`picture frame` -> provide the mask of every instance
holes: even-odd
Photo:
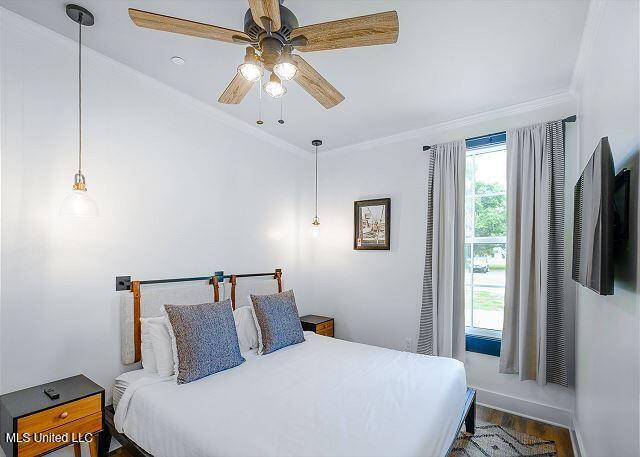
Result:
[[[377,199],[354,201],[354,242],[353,246],[354,250],[390,250],[391,207],[391,198]]]

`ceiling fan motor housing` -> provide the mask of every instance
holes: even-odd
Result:
[[[265,66],[269,71],[273,71],[273,66],[276,64],[279,57],[282,52],[283,48],[282,42],[277,39],[273,37],[265,36],[267,37],[262,38],[260,42],[261,58]]]
[[[297,29],[299,25],[295,14],[288,8],[280,3],[280,21],[281,25],[280,29],[271,33],[271,37],[277,39],[283,45],[289,38],[294,29]],[[244,32],[252,39],[250,40],[261,42],[264,37],[268,35],[266,31],[254,21],[249,8],[244,16]]]

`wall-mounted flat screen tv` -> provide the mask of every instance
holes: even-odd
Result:
[[[614,291],[614,267],[613,263],[614,237],[614,202],[615,180],[614,162],[607,137],[603,137],[600,141],[587,164],[574,189],[574,221],[572,278],[580,284],[592,290],[601,295],[612,295]]]

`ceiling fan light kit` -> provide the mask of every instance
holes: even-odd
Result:
[[[251,47],[247,47],[245,56],[244,63],[239,66],[238,70],[243,77],[248,81],[252,83],[258,81],[262,77],[263,73],[263,67],[261,62],[255,52],[255,49]]]
[[[282,80],[287,81],[292,80],[295,76],[297,72],[297,68],[293,60],[290,46],[287,46],[283,51],[280,56],[277,62],[274,66],[274,71],[278,77]]]
[[[270,76],[270,80],[264,85],[264,89],[267,94],[273,98],[279,98],[286,94],[286,89],[282,83],[279,77],[273,72]]]
[[[294,13],[276,0],[249,0],[249,9],[245,14],[243,32],[212,25],[129,8],[129,15],[136,26],[248,46],[244,61],[239,67],[236,75],[219,98],[219,102],[225,104],[240,104],[255,82],[261,80],[264,69],[272,73],[264,88],[271,97],[279,98],[287,92],[281,81],[293,80],[328,110],[342,102],[345,97],[300,56],[291,51],[307,52],[396,43],[398,38],[399,28],[397,12],[391,11],[304,26],[300,26]]]

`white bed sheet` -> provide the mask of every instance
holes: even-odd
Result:
[[[124,394],[129,385],[134,382],[141,378],[149,376],[149,373],[143,369],[139,369],[123,373],[116,378],[114,382],[112,391],[113,397],[113,404],[114,408],[117,408],[117,405]]]
[[[116,410],[115,426],[144,449],[157,457],[272,456],[444,456],[456,432],[465,401],[466,384],[464,364],[452,359],[425,356],[343,341],[305,332],[306,342],[263,356],[250,357],[241,366],[183,385],[177,385],[174,378],[143,378],[129,385]]]

